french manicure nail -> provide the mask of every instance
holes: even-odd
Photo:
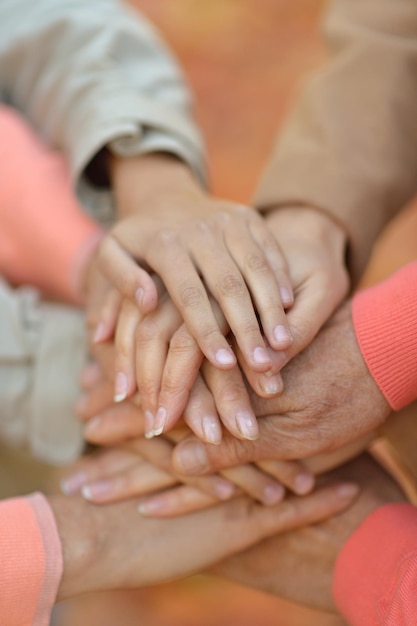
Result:
[[[117,372],[115,380],[115,385],[114,402],[119,403],[126,399],[127,395],[128,382],[126,374],[122,372]]]
[[[61,481],[60,486],[61,490],[64,495],[71,495],[79,492],[81,488],[86,482],[86,475],[82,472],[78,472],[66,478]]]
[[[312,475],[307,473],[303,473],[298,475],[295,479],[294,484],[294,491],[299,495],[304,495],[310,492],[314,485],[314,479]]]
[[[144,428],[145,432],[145,439],[149,439],[153,438],[154,434],[153,429],[154,419],[154,415],[149,411],[145,411],[144,416],[145,414],[145,424]]]
[[[233,353],[230,351],[226,349],[220,349],[216,352],[215,357],[217,362],[221,365],[231,365],[235,363],[235,359]]]
[[[284,497],[285,493],[285,488],[281,485],[278,484],[274,485],[269,485],[264,489],[262,501],[266,504],[270,505],[274,505],[282,501]]]
[[[159,407],[155,416],[155,418],[153,426],[153,435],[155,436],[159,436],[163,431],[166,424],[167,418],[167,412],[165,408],[163,407]]]
[[[253,354],[254,361],[257,363],[262,364],[270,363],[271,359],[268,352],[265,348],[261,347],[258,347],[254,349]]]
[[[204,435],[205,440],[210,443],[216,445],[220,444],[222,437],[222,430],[217,417],[208,415],[203,417],[202,424],[202,428]]]
[[[274,336],[277,342],[287,344],[287,343],[292,341],[292,337],[291,335],[286,327],[282,325],[279,325],[275,327],[274,332]]]
[[[250,440],[254,440],[258,439],[259,435],[259,430],[257,421],[254,415],[247,411],[241,411],[236,414],[236,419],[237,427],[239,431],[243,437]]]
[[[107,496],[111,493],[113,485],[111,481],[103,480],[88,485],[84,485],[81,490],[81,493],[84,498],[89,501],[100,499],[104,496]]]

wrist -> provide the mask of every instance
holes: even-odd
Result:
[[[61,542],[63,561],[63,573],[57,595],[57,601],[62,601],[94,589],[94,582],[92,574],[93,567],[98,555],[97,539],[99,535],[96,529],[94,507],[90,505],[78,497],[56,496],[49,496],[48,502],[53,512]]]
[[[144,155],[131,157],[118,157],[114,155],[110,155],[110,173],[112,185],[114,190],[119,217],[125,217],[140,212],[149,198],[162,197],[176,193],[195,194],[198,199],[204,192],[188,166],[175,156],[167,153],[153,153]]]

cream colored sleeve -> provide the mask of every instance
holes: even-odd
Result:
[[[65,463],[77,458],[83,446],[82,428],[74,413],[74,404],[80,392],[78,382],[80,370],[87,361],[87,345],[83,316],[80,311],[62,305],[42,302],[36,290],[24,287],[17,289],[10,288],[7,283],[0,279],[0,438],[10,445],[27,449],[37,457],[51,463]]]
[[[330,57],[321,70],[309,80],[278,142],[257,194],[256,205],[262,209],[274,206],[309,205],[330,213],[345,227],[350,237],[351,251],[350,259],[353,276],[356,280],[363,270],[374,242],[381,229],[412,196],[417,188],[417,3],[413,0],[335,0],[330,3],[325,23],[325,34]]]
[[[74,178],[77,182],[85,167],[101,148],[110,144],[119,153],[139,153],[159,150],[173,152],[186,161],[201,180],[205,178],[204,154],[200,135],[192,117],[190,95],[183,76],[171,54],[151,25],[134,10],[116,0],[0,0],[0,91],[7,102],[21,110],[47,141],[64,152],[69,160]]]

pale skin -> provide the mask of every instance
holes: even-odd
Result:
[[[77,497],[51,496],[49,501],[55,516],[63,550],[64,571],[57,597],[58,601],[91,591],[121,588],[134,588],[163,582],[199,571],[236,552],[241,551],[264,538],[300,525],[308,525],[348,507],[359,491],[354,484],[343,482],[323,489],[303,498],[291,498],[273,508],[263,507],[244,497],[215,506],[207,510],[171,520],[146,519],[138,515],[136,502],[132,501],[100,507],[92,505]]]
[[[282,380],[279,372],[285,363],[306,346],[346,293],[348,282],[344,264],[345,234],[330,218],[313,209],[300,208],[272,211],[265,220],[249,209],[227,207],[219,201],[218,207],[210,206],[215,202],[196,193],[197,185],[178,161],[161,162],[168,181],[167,192],[159,196],[152,187],[152,173],[156,171],[159,187],[161,178],[154,161],[161,157],[154,154],[152,162],[144,162],[122,161],[114,163],[114,183],[122,213],[131,214],[116,226],[116,238],[132,251],[132,238],[140,223],[141,235],[134,241],[152,240],[151,232],[159,233],[161,222],[171,229],[181,229],[181,238],[175,244],[175,257],[188,254],[186,277],[196,290],[199,270],[210,288],[205,272],[217,271],[217,284],[224,279],[224,252],[217,249],[216,237],[227,238],[225,229],[239,235],[227,250],[230,255],[243,260],[238,262],[233,258],[236,268],[242,272],[233,279],[246,283],[262,321],[265,338],[257,331],[247,334],[261,339],[267,355],[268,366],[257,366],[249,357],[257,348],[248,348],[241,319],[245,318],[253,332],[254,308],[248,305],[247,295],[231,298],[213,288],[214,301],[206,294],[203,299],[217,325],[217,330],[208,332],[212,348],[204,350],[195,334],[196,322],[189,323],[190,310],[173,290],[178,286],[178,265],[166,261],[170,246],[148,246],[153,262],[146,261],[147,265],[158,271],[168,288],[172,301],[160,290],[160,305],[157,310],[144,316],[144,310],[132,303],[132,285],[142,271],[112,238],[104,242],[98,264],[125,296],[123,303],[114,291],[108,298],[98,336],[101,341],[111,336],[117,312],[121,311],[115,335],[117,352],[116,370],[136,371],[136,376],[129,374],[126,391],[117,396],[120,401],[134,391],[137,380],[147,418],[147,434],[151,436],[170,429],[186,409],[188,400],[197,396],[201,413],[192,410],[189,425],[200,438],[211,443],[219,443],[222,435],[221,423],[238,438],[255,440],[258,435],[258,426],[234,359],[225,367],[213,358],[217,338],[224,335],[230,326],[236,339],[236,352],[252,387],[264,398],[282,393]],[[217,402],[198,372],[205,354],[208,363],[228,374],[231,386],[239,389],[238,400]],[[297,297],[296,302],[280,322],[290,330],[291,341],[282,343],[274,340],[273,325],[263,312],[262,304],[271,316],[292,304],[293,296],[281,304],[277,295],[283,283],[292,285]],[[242,246],[248,259],[258,258],[257,271],[247,276],[243,256],[233,246]],[[258,244],[257,253],[253,253],[236,220],[243,221]],[[146,176],[145,190],[135,195],[132,179],[141,170]],[[208,250],[211,255],[200,258],[205,270],[197,264],[192,267],[189,262],[197,250]],[[170,183],[171,168],[180,168],[181,191]],[[179,205],[187,207],[175,219],[174,228],[172,206],[177,198]],[[197,305],[191,312],[200,321],[206,319]],[[133,256],[141,257],[139,242]],[[224,211],[231,211],[232,216],[224,220]],[[96,325],[99,318],[89,315]],[[218,266],[212,259],[223,259]],[[135,358],[135,343],[140,350]],[[212,224],[219,215],[220,224]],[[276,289],[271,291],[271,278]]]

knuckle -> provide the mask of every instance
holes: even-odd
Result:
[[[176,332],[171,339],[170,344],[170,350],[177,352],[188,352],[195,349],[198,346],[195,340],[188,330],[184,328]]]
[[[160,228],[155,235],[155,245],[166,246],[172,244],[177,241],[177,234],[175,230],[167,228]]]
[[[269,264],[264,256],[261,254],[251,253],[247,258],[246,262],[248,269],[258,272],[267,272],[271,271]]]
[[[218,396],[218,400],[223,403],[228,404],[233,404],[241,402],[246,396],[246,392],[242,385],[236,382],[234,382],[225,386],[220,392]]]
[[[246,291],[246,287],[242,277],[238,274],[232,272],[228,272],[221,277],[218,284],[218,289],[220,294],[227,297],[239,297],[244,295]]]
[[[180,301],[183,306],[187,308],[194,309],[199,308],[203,303],[205,299],[203,290],[200,288],[189,284],[179,285],[179,295]]]

